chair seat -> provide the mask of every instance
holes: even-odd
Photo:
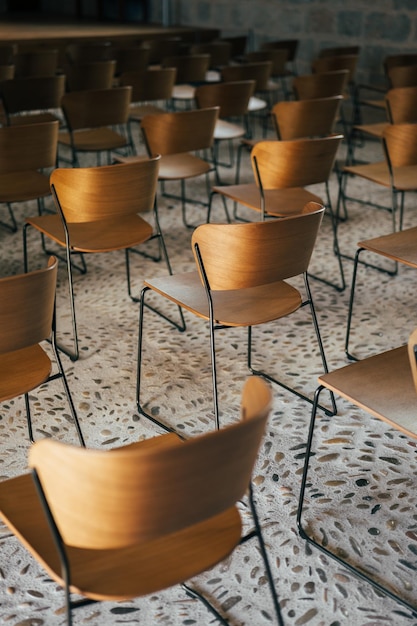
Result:
[[[351,166],[345,166],[343,171],[349,173],[361,176],[366,179],[386,187],[391,187],[391,179],[387,163],[385,162],[379,162],[361,165]],[[410,166],[397,167],[393,168],[394,186],[397,190],[410,191],[417,189],[417,165],[408,165]]]
[[[112,550],[84,549],[68,546],[69,563],[72,579],[71,591],[98,600],[124,600],[148,594],[181,582],[211,567],[229,555],[241,539],[241,520],[237,508],[233,507],[216,516],[158,540],[147,541],[142,544]],[[31,552],[42,564],[53,579],[62,585],[61,570],[57,554],[31,475],[26,474],[0,484],[0,494],[2,502],[2,514],[15,527],[17,535]]]
[[[167,111],[161,107],[151,104],[142,104],[140,105],[134,105],[130,107],[129,112],[129,116],[131,120],[137,121],[141,121],[144,116],[149,115],[161,113],[166,113]]]
[[[109,150],[126,147],[128,144],[128,140],[123,136],[109,128],[105,127],[101,128],[75,131],[73,135],[75,147],[76,151],[86,151]],[[58,142],[71,148],[71,138],[69,133],[63,131],[58,134]]]
[[[159,180],[174,180],[190,178],[197,176],[202,175],[211,171],[211,165],[206,161],[198,157],[188,153],[179,153],[181,154],[164,155],[161,157],[158,176]]]
[[[359,103],[362,105],[364,105],[377,108],[384,109],[386,108],[386,104],[385,99],[371,99],[367,100],[364,100]]]
[[[47,112],[43,112],[43,113],[23,115],[16,115],[10,116],[9,121],[11,126],[17,125],[48,122],[57,121],[61,123],[61,119],[56,115],[52,113]]]
[[[379,123],[369,124],[358,125],[354,126],[354,129],[374,137],[381,138],[385,129],[388,125],[388,122],[383,122]]]
[[[417,267],[417,227],[412,228],[393,233],[368,240],[360,241],[358,247],[371,251],[390,259],[415,268]]]
[[[5,353],[0,356],[0,402],[22,395],[36,388],[47,380],[51,372],[51,362],[48,356],[38,344],[24,349],[14,351],[9,353]]]
[[[246,129],[241,125],[229,122],[226,120],[217,120],[214,132],[214,138],[217,140],[222,140],[235,139],[243,137],[246,133]]]
[[[413,437],[417,438],[417,416],[415,408],[416,394],[407,351],[407,346],[403,346],[354,363],[319,377],[319,382],[327,388],[392,426]],[[374,384],[377,379],[378,384]]]
[[[114,218],[97,222],[70,223],[68,227],[70,238],[71,250],[82,252],[104,252],[122,249],[135,246],[148,240],[153,234],[152,226],[138,215],[124,216],[123,221]],[[60,215],[43,215],[39,217],[28,218],[26,221],[60,245],[65,247],[65,235]]]
[[[282,217],[301,213],[304,205],[311,201],[322,204],[324,202],[318,196],[302,188],[289,188],[287,189],[278,189],[268,190],[264,191],[265,197],[266,213],[273,215]],[[253,183],[224,186],[216,186],[212,188],[214,192],[220,193],[234,201],[246,206],[257,211],[261,211],[260,193],[258,187]]]
[[[248,112],[252,113],[255,112],[263,110],[268,106],[267,102],[264,100],[255,96],[251,96],[249,100],[248,108]]]
[[[21,171],[17,172],[12,172],[0,175],[0,202],[17,202],[30,200],[48,196],[50,194],[49,177],[37,171]]]
[[[218,291],[212,292],[213,298],[215,323],[230,326],[247,326],[265,323],[285,316],[295,311],[301,306],[302,300],[299,291],[284,281],[263,285],[259,287],[228,291]],[[145,280],[145,285],[160,294],[199,317],[209,320],[209,311],[206,293],[197,271]]]
[[[172,98],[175,99],[189,100],[193,100],[195,96],[195,87],[191,85],[187,84],[180,84],[178,85],[174,85],[172,93]]]

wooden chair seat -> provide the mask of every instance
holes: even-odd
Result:
[[[51,361],[42,348],[38,345],[34,345],[29,347],[7,353],[1,355],[0,364],[0,403],[29,392],[46,382],[51,372]]]
[[[126,137],[107,127],[104,127],[95,129],[79,130],[73,132],[73,140],[72,142],[70,133],[63,131],[58,134],[58,142],[70,147],[74,144],[76,151],[103,151],[114,150],[130,146]]]
[[[278,189],[264,189],[265,207],[266,213],[272,215],[281,217],[291,215],[300,214],[304,205],[311,201],[323,204],[322,198],[303,188],[297,187],[298,188]],[[227,198],[233,201],[248,207],[262,213],[262,204],[259,189],[255,183],[242,184],[223,186],[213,186],[213,192],[220,193]]]
[[[299,291],[284,281],[280,281],[257,287],[227,291],[213,291],[214,317],[215,323],[230,326],[250,326],[267,322],[273,319],[278,319],[296,311],[301,306],[302,300]],[[199,317],[208,320],[210,319],[206,292],[197,271],[184,274],[175,274],[171,276],[161,277],[150,280],[145,280],[144,285]]]
[[[417,269],[417,227],[412,228],[367,240],[358,242],[358,247],[376,253],[392,260]]]
[[[249,98],[248,111],[250,113],[255,113],[259,111],[265,110],[268,106],[268,105],[267,101],[263,99],[256,96],[251,96],[250,100]]]
[[[344,172],[354,174],[380,185],[387,187],[391,187],[391,178],[388,164],[385,162],[379,162],[353,166],[345,166]],[[411,191],[417,189],[417,165],[410,165],[399,167],[393,167],[393,174],[394,188],[404,191]]]
[[[47,175],[35,170],[26,171],[12,172],[5,174],[0,174],[0,202],[21,202],[36,199],[50,195],[49,178]]]
[[[214,140],[220,140],[235,139],[243,137],[246,133],[246,129],[242,126],[226,120],[218,120],[215,127],[214,134]]]
[[[156,105],[150,104],[144,104],[140,105],[134,105],[130,107],[129,112],[129,119],[135,121],[140,122],[145,115],[151,115],[161,113],[165,113],[167,109],[163,109],[163,108]]]
[[[388,122],[379,122],[381,123],[367,124],[355,125],[353,130],[358,130],[368,135],[379,138],[382,136],[383,132],[388,125]]]
[[[166,155],[162,156],[160,161],[159,176],[159,180],[173,180],[190,178],[208,173],[212,168],[208,162],[192,154],[186,153],[178,153],[180,154]]]
[[[196,88],[192,85],[186,84],[178,84],[173,86],[172,97],[173,99],[184,100],[193,100],[195,96],[195,92]]]
[[[61,122],[60,117],[52,113],[45,112],[37,114],[31,113],[26,115],[22,115],[10,116],[9,121],[9,125],[12,126],[29,124],[38,123],[51,122],[56,121]]]

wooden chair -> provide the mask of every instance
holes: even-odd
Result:
[[[74,167],[79,165],[79,153],[96,153],[98,165],[100,162],[101,153],[107,153],[107,162],[110,163],[112,151],[122,150],[132,152],[132,141],[128,133],[127,126],[132,89],[128,86],[109,89],[77,91],[67,93],[63,96],[61,104],[68,130],[60,132],[58,140],[60,146],[64,146],[71,150],[71,163]],[[126,130],[124,134],[114,129],[115,126]]]
[[[152,39],[146,39],[144,43],[149,50],[149,65],[158,65],[162,64],[163,60],[168,57],[175,57],[180,55],[184,44],[181,37],[177,36],[172,36],[168,37],[163,37]]]
[[[65,249],[69,283],[69,292],[73,333],[73,351],[61,347],[74,361],[79,358],[79,346],[76,321],[72,274],[72,256],[77,253],[99,253],[125,249],[128,295],[134,299],[131,292],[129,253],[134,251],[135,247],[156,238],[160,247],[160,257],[162,253],[170,273],[171,269],[159,223],[155,198],[160,157],[156,157],[149,159],[141,159],[132,163],[98,167],[82,168],[58,168],[51,174],[50,182],[58,213],[27,219],[24,228],[24,260],[26,270],[28,265],[26,238],[28,227],[33,227],[46,237]],[[155,221],[154,226],[138,214],[152,210]],[[81,268],[86,271],[85,264]]]
[[[67,91],[99,90],[102,89],[111,89],[113,85],[116,69],[116,60],[110,59],[111,60],[91,61],[81,61],[67,65],[64,69],[66,80]]]
[[[114,59],[114,53],[113,44],[109,41],[80,41],[69,43],[66,47],[66,57],[70,63],[84,63],[101,61],[105,61],[110,59]]]
[[[403,597],[404,591],[414,578],[411,570],[409,584],[403,567],[399,584],[400,588],[394,589],[395,579],[388,585],[373,570],[367,569],[363,558],[358,566],[346,558],[343,547],[331,545],[331,539],[326,545],[313,536],[304,519],[304,509],[309,488],[309,472],[315,452],[312,452],[316,418],[316,404],[323,389],[327,389],[340,396],[367,413],[385,422],[414,440],[417,439],[416,398],[417,368],[416,364],[417,344],[417,330],[411,334],[407,345],[359,361],[319,377],[320,385],[316,391],[311,417],[297,515],[297,524],[301,537],[322,551],[325,555],[333,558],[352,573],[371,584],[381,593],[390,597],[412,611],[415,616],[417,609],[416,604]],[[319,493],[320,486],[314,480],[314,497]],[[325,534],[330,538],[333,533],[326,533],[326,528],[320,528],[321,537]],[[310,520],[314,517],[312,501],[310,501]],[[331,468],[326,467],[326,476],[331,475]],[[361,542],[355,550],[357,554],[362,548]],[[349,427],[345,419],[342,425],[345,429]],[[355,480],[361,475],[355,470]],[[343,515],[347,515],[346,507],[343,507]],[[364,538],[362,542],[367,543],[368,539]],[[362,497],[366,498],[365,490]],[[333,509],[332,513],[333,519],[335,514]]]
[[[24,395],[29,439],[34,442],[29,393],[44,384],[60,378],[63,384],[64,390],[81,446],[85,445],[66,377],[56,345],[55,336],[55,294],[57,275],[57,259],[51,256],[46,268],[33,272],[0,278],[0,403]],[[52,374],[52,362],[50,357],[39,343],[50,339],[53,358],[59,373]]]
[[[119,78],[119,85],[130,85],[132,88],[131,105],[129,111],[129,121],[140,123],[145,115],[158,114],[158,113],[167,112],[172,96],[176,78],[176,68],[150,68],[143,71],[131,71],[122,73]]]
[[[172,100],[174,105],[180,101],[190,106],[194,105],[195,91],[196,86],[205,82],[210,63],[210,55],[206,54],[183,54],[185,55],[169,56],[165,57],[162,62],[162,67],[166,68],[171,67],[176,68],[176,82],[173,89]]]
[[[336,54],[334,55],[328,55],[320,56],[313,60],[312,65],[312,69],[313,73],[319,73],[335,71],[347,69],[348,71],[348,85],[353,86],[355,82],[356,71],[358,60],[358,54]],[[353,93],[349,94],[353,96]]]
[[[288,98],[289,94],[286,81],[288,77],[292,76],[292,72],[286,68],[288,56],[288,50],[285,48],[269,48],[248,52],[245,58],[247,63],[257,62],[272,61],[272,66],[270,78],[268,85],[268,91],[270,108],[278,100],[280,90],[284,98]]]
[[[291,67],[293,75],[297,73],[296,66],[296,58],[298,50],[299,44],[299,39],[288,39],[286,40],[274,40],[265,42],[261,45],[261,49],[285,49],[287,52],[287,63],[289,63]]]
[[[349,73],[346,69],[332,71],[313,74],[299,75],[294,77],[292,85],[294,93],[295,99],[299,100],[320,98],[341,95],[345,95],[348,82]]]
[[[263,381],[253,376],[245,385],[242,396],[241,421],[221,430],[183,441],[175,435],[167,434],[108,451],[84,450],[82,454],[74,447],[47,440],[33,445],[29,455],[30,473],[0,482],[0,510],[2,518],[53,580],[64,588],[67,626],[71,626],[73,609],[92,602],[111,600],[132,600],[180,583],[188,596],[200,599],[218,621],[225,625],[226,621],[208,600],[184,581],[215,566],[231,554],[238,545],[257,536],[278,626],[284,626],[250,480],[271,405],[271,394]],[[255,530],[250,534],[244,534],[238,502],[247,492]],[[82,601],[71,600],[72,592],[84,596]]]
[[[356,357],[352,355],[349,344],[351,335],[351,331],[355,293],[357,278],[358,264],[363,263],[363,252],[370,252],[394,262],[394,269],[390,271],[386,269],[384,271],[394,277],[398,271],[398,263],[410,267],[417,269],[417,227],[413,227],[405,230],[403,230],[367,240],[359,241],[354,261],[354,266],[349,304],[347,326],[345,344],[345,352],[349,359],[356,360]],[[373,267],[372,264],[366,263],[366,267]],[[381,268],[375,266],[379,271]]]
[[[198,271],[173,275],[169,277],[145,280],[140,301],[137,395],[137,405],[140,413],[170,432],[171,427],[159,421],[149,410],[145,410],[141,396],[143,359],[143,327],[146,296],[149,292],[154,292],[209,323],[215,428],[220,428],[218,402],[215,339],[215,330],[231,327],[248,327],[248,350],[247,363],[251,372],[278,384],[307,401],[311,401],[305,394],[255,367],[252,363],[252,326],[268,323],[293,313],[305,304],[309,306],[320,352],[323,370],[327,372],[327,365],[308,280],[307,270],[325,208],[313,202],[307,205],[299,215],[272,221],[241,224],[206,224],[197,228],[192,235],[192,247]],[[304,301],[300,291],[286,282],[288,278],[303,275],[307,297]]]
[[[192,224],[188,223],[186,213],[186,206],[188,202],[200,204],[207,207],[207,203],[197,198],[186,198],[186,179],[206,176],[207,190],[208,197],[210,192],[209,174],[213,173],[217,183],[219,179],[213,146],[214,142],[214,132],[219,110],[218,106],[207,109],[199,109],[158,114],[145,116],[141,123],[141,127],[146,147],[149,155],[161,155],[158,178],[161,183],[164,195],[181,200],[182,217],[184,225],[190,228],[195,228]],[[181,188],[181,193],[180,197],[165,192],[165,184],[179,181]],[[125,163],[138,157],[118,157],[118,161]],[[203,151],[208,151],[211,156],[206,158]],[[202,154],[195,154],[201,150]]]
[[[62,97],[65,91],[65,75],[59,75],[55,76],[42,76],[15,78],[0,82],[0,96],[5,112],[7,125],[54,121],[63,121],[60,109]]]
[[[247,117],[249,101],[253,94],[255,86],[255,81],[238,81],[234,82],[221,82],[199,86],[196,90],[195,97],[198,108],[207,108],[215,106],[219,106],[219,117],[216,123],[214,133],[215,146],[217,150],[216,159],[219,163],[218,154],[218,149],[221,141],[228,141],[229,145],[229,163],[222,164],[231,167],[233,164],[233,140],[241,138],[249,134],[248,121]]]
[[[56,74],[58,69],[58,64],[59,54],[58,49],[51,48],[39,49],[33,50],[26,50],[18,51],[14,57],[15,73],[15,77],[32,76],[52,76]]]
[[[0,202],[6,204],[10,218],[9,222],[0,221],[3,227],[13,232],[17,232],[17,224],[12,207],[14,203],[26,202],[36,200],[38,205],[38,211],[41,215],[43,208],[43,199],[50,195],[49,180],[49,171],[56,166],[58,129],[59,123],[55,121],[42,123],[0,127]]]
[[[345,201],[351,199],[346,193],[347,181],[351,176],[358,176],[375,184],[385,187],[390,190],[391,200],[391,206],[369,203],[355,197],[355,201],[390,212],[392,217],[392,231],[397,230],[396,216],[399,212],[399,229],[402,229],[404,206],[404,194],[408,191],[415,191],[417,187],[417,124],[389,124],[383,132],[382,138],[385,160],[372,163],[355,165],[346,165],[341,172],[340,183],[340,194],[337,213],[341,202],[346,210]]]
[[[208,221],[210,221],[212,203],[215,193],[234,202],[234,219],[240,219],[237,210],[239,204],[258,212],[262,221],[269,216],[282,217],[299,214],[306,203],[311,202],[323,203],[322,198],[304,188],[314,184],[325,184],[326,205],[329,209],[333,232],[333,244],[338,260],[341,284],[330,282],[323,278],[319,279],[342,291],[345,287],[343,267],[340,259],[336,224],[329,191],[329,180],[338,148],[342,139],[342,135],[334,135],[329,137],[319,138],[308,138],[285,141],[258,141],[251,150],[251,159],[255,182],[231,185],[213,186],[208,213]]]
[[[116,77],[126,72],[143,72],[149,67],[150,50],[147,46],[141,43],[136,45],[122,46],[119,47],[114,50],[114,55],[117,62],[116,73]]]
[[[374,98],[364,97],[360,95],[361,91],[374,92],[385,94],[390,88],[413,86],[417,85],[417,53],[390,55],[385,58],[383,64],[385,80],[385,84],[379,85],[358,85],[358,94],[359,104],[378,108],[385,109],[385,101],[383,97]]]
[[[190,48],[190,54],[208,54],[210,57],[209,69],[219,71],[224,66],[228,65],[231,61],[232,47],[231,43],[223,40],[215,40],[215,41],[204,43],[195,43]]]

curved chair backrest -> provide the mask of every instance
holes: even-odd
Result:
[[[417,53],[398,53],[400,54],[389,55],[385,58],[383,63],[386,74],[388,75],[390,68],[417,64]]]
[[[306,137],[314,137],[327,136],[334,132],[334,128],[343,96],[339,95],[326,98],[311,99],[290,101],[281,101],[274,105],[271,112],[274,120],[278,138],[284,140],[288,140]]]
[[[190,49],[190,54],[210,54],[210,61],[209,68],[217,68],[229,64],[231,58],[232,48],[231,42],[223,41],[212,41],[214,42],[200,43],[193,44]]]
[[[295,97],[299,100],[320,98],[338,95],[344,95],[349,77],[349,72],[346,68],[341,70],[312,74],[301,75],[297,76],[293,79],[293,89]]]
[[[386,127],[383,132],[383,143],[389,164],[393,167],[400,167],[413,165],[417,165],[417,124],[391,124]]]
[[[165,155],[183,153],[206,149],[212,147],[215,124],[218,118],[219,107],[214,107],[206,109],[200,109],[148,115],[142,119],[141,126],[148,151],[150,155]]]
[[[42,50],[24,51],[17,53],[14,60],[16,77],[27,76],[50,76],[55,74],[57,70],[58,64],[59,53],[57,49],[48,49],[50,48]]]
[[[132,94],[131,98],[132,102],[139,102],[163,100],[170,100],[176,80],[177,68],[166,68],[152,68],[141,71],[130,71],[124,72],[120,75],[119,80],[120,85],[130,85],[132,88]]]
[[[271,75],[275,76],[284,74],[286,70],[286,65],[288,58],[288,50],[285,48],[271,48],[248,52],[245,58],[248,63],[256,62],[271,61],[272,65]]]
[[[318,73],[334,71],[344,69],[349,71],[348,83],[354,80],[358,59],[358,54],[350,54],[348,55],[321,56],[315,59],[312,64],[312,72]]]
[[[111,42],[107,41],[94,42],[90,41],[90,42],[85,41],[83,42],[75,42],[71,43],[66,46],[66,55],[69,61],[74,63],[85,62],[92,62],[113,59],[113,46]]]
[[[176,36],[171,37],[163,37],[156,39],[145,40],[144,44],[149,50],[149,64],[161,64],[166,57],[174,57],[179,55],[183,43],[180,37]]]
[[[283,49],[287,50],[287,60],[292,62],[295,58],[298,50],[299,40],[297,39],[289,39],[287,40],[281,40],[266,42],[262,43],[261,49]]]
[[[0,128],[0,173],[21,172],[53,167],[56,165],[58,130],[59,124],[57,120],[49,122],[11,126],[4,127]]]
[[[132,90],[130,86],[123,86],[109,89],[77,91],[65,93],[62,99],[61,105],[70,129],[74,130],[88,128],[93,128],[121,124],[125,124],[128,120],[131,95]]]
[[[194,55],[169,56],[164,58],[162,62],[162,67],[174,67],[177,69],[176,84],[205,82],[206,74],[210,65],[210,55],[206,54],[196,54]]]
[[[66,82],[68,91],[76,91],[102,89],[111,89],[116,71],[116,60],[103,60],[101,61],[91,61],[87,62],[81,61],[76,63],[70,64],[65,67]]]
[[[114,50],[114,55],[117,62],[116,74],[119,75],[124,72],[131,71],[137,72],[146,70],[149,64],[150,49],[141,44],[138,45],[122,46]]]
[[[83,449],[44,439],[33,445],[29,453],[29,464],[36,469],[57,524],[65,542],[73,546],[101,549],[121,547],[159,538],[215,516],[233,507],[244,494],[248,486],[270,408],[271,395],[266,383],[259,378],[254,377],[247,380],[242,399],[242,420],[237,424],[183,442],[173,435],[165,435],[166,443],[153,446],[132,445],[108,451]]]
[[[407,87],[417,86],[417,58],[416,63],[411,65],[399,66],[394,66],[388,70],[388,79],[389,83],[392,88]]]
[[[82,168],[58,168],[53,171],[50,178],[50,184],[54,186],[55,192],[61,209],[67,223],[97,221],[153,210],[157,184],[160,156],[152,158],[128,163],[105,166]]]
[[[255,80],[245,80],[247,81],[225,82],[221,82],[203,85],[196,88],[195,95],[195,99],[199,108],[209,108],[215,106],[219,106],[219,118],[237,117],[245,115],[247,113],[249,101],[254,92],[255,84]]]
[[[261,61],[259,62],[244,63],[237,65],[230,65],[222,68],[221,73],[222,80],[228,82],[232,81],[253,80],[255,81],[255,92],[267,90],[268,82],[272,72],[272,61]]]
[[[411,334],[408,341],[408,352],[413,380],[415,388],[417,394],[417,327]],[[417,436],[417,421],[416,423],[415,431]]]
[[[415,86],[395,88],[388,91],[385,97],[388,117],[391,123],[395,124],[408,123],[413,123],[417,122],[417,85]]]
[[[211,290],[232,290],[250,288],[277,282],[306,272],[308,267],[325,208],[313,201],[306,205],[302,214],[282,219],[242,224],[205,224],[198,227],[192,234],[192,247],[198,264],[195,246],[197,245],[203,262],[205,271]]]
[[[43,76],[14,78],[11,80],[5,81],[0,84],[0,96],[4,104],[7,114],[14,114],[26,111],[31,111],[48,109],[60,107],[62,97],[65,91],[65,74],[53,76]]]
[[[0,279],[0,354],[19,350],[37,344],[50,337],[52,329],[57,275],[57,261],[56,257],[50,257],[47,267],[33,272],[7,277]]]
[[[337,150],[343,137],[342,135],[334,135],[323,138],[309,138],[284,141],[261,141],[256,143],[251,152],[251,160],[256,182],[264,189],[277,189],[303,187],[313,184],[326,182],[330,175],[334,162]]]

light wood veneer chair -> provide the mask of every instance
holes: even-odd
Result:
[[[349,76],[349,72],[346,68],[338,70],[313,74],[299,75],[293,78],[292,86],[294,93],[295,99],[299,100],[321,98],[341,95],[345,95]]]
[[[68,273],[70,302],[73,331],[73,352],[62,346],[59,347],[75,361],[79,356],[79,348],[72,277],[73,255],[81,253],[82,263],[82,272],[86,271],[83,253],[100,253],[124,249],[125,253],[128,295],[133,299],[131,290],[129,253],[135,251],[136,247],[155,238],[160,246],[159,255],[153,260],[159,260],[162,255],[170,272],[170,265],[159,223],[156,199],[157,180],[160,157],[156,156],[150,159],[144,158],[131,163],[89,168],[59,168],[53,171],[50,182],[58,213],[32,218],[27,218],[24,229],[24,258],[26,270],[28,265],[27,244],[27,229],[31,227],[39,231],[42,235],[65,249],[65,257]],[[145,212],[153,212],[154,225],[140,215]]]
[[[192,108],[194,107],[195,91],[196,86],[205,82],[210,65],[210,54],[184,54],[165,57],[162,62],[162,68],[172,67],[176,68],[176,82],[173,89],[172,100],[174,106],[180,102]]]
[[[58,142],[60,146],[64,146],[71,151],[71,163],[74,167],[79,165],[79,153],[96,153],[99,166],[101,153],[106,153],[108,165],[110,163],[112,151],[124,150],[129,153],[133,150],[127,127],[132,90],[130,86],[124,86],[108,89],[76,91],[66,93],[61,100],[61,104],[68,130],[59,132]]]
[[[200,599],[222,625],[228,623],[211,603],[185,581],[211,568],[231,555],[238,545],[257,536],[278,625],[284,626],[250,481],[271,404],[271,393],[262,380],[252,376],[245,385],[242,396],[241,421],[223,429],[185,441],[171,433],[111,450],[84,450],[47,440],[34,444],[29,455],[30,472],[0,483],[0,512],[4,521],[54,581],[64,588],[66,604],[66,624],[71,626],[73,609],[93,602],[129,600],[157,592],[180,583],[189,596]],[[248,492],[254,526],[252,533],[244,535],[237,502]],[[85,596],[81,601],[71,600],[72,592]]]
[[[155,418],[151,412],[145,410],[141,396],[143,359],[143,328],[146,297],[149,292],[154,292],[209,323],[215,427],[219,428],[215,339],[215,329],[231,327],[246,327],[248,331],[248,366],[252,373],[260,375],[280,385],[303,399],[310,401],[305,394],[252,365],[252,327],[274,321],[293,313],[303,306],[309,306],[320,353],[323,370],[328,371],[307,274],[308,267],[325,208],[311,201],[301,214],[278,220],[241,224],[206,224],[197,228],[192,235],[192,247],[197,267],[196,271],[159,278],[145,280],[140,301],[138,356],[137,402],[139,412],[168,431],[173,429]],[[303,275],[306,296],[286,281],[290,278]]]
[[[52,76],[56,74],[58,69],[59,55],[58,49],[50,48],[43,49],[39,48],[38,49],[28,50],[18,50],[14,56],[15,74],[16,77],[31,76]]]
[[[110,59],[108,60],[88,61],[79,61],[76,63],[71,63],[64,67],[67,91],[78,91],[89,90],[112,89],[116,70],[116,60]]]
[[[401,596],[406,586],[403,581],[400,589],[393,589],[385,583],[372,571],[366,570],[363,562],[357,565],[346,559],[340,549],[331,545],[325,545],[311,534],[303,517],[309,486],[309,472],[314,454],[312,451],[318,400],[323,389],[327,389],[344,398],[367,413],[379,419],[413,439],[417,439],[416,399],[417,383],[417,328],[411,335],[407,345],[361,360],[319,377],[320,386],[317,388],[311,416],[296,522],[300,533],[303,538],[365,581],[372,584],[378,591],[402,604],[416,614],[417,606]],[[315,514],[310,509],[310,516]],[[354,478],[358,477],[357,471]]]
[[[59,378],[61,378],[72,418],[76,427],[78,437],[81,445],[85,445],[79,422],[60,357],[56,347],[55,326],[55,296],[58,260],[54,257],[50,257],[47,267],[30,273],[16,275],[0,279],[0,403],[22,395],[25,399],[27,426],[30,441],[34,442],[29,393],[44,384]],[[50,357],[40,344],[46,340],[50,340],[52,353],[58,372],[52,375],[52,362]],[[29,514],[28,521],[32,519]]]
[[[299,214],[306,203],[311,202],[323,203],[322,199],[305,187],[316,184],[323,184],[325,188],[326,202],[332,222],[334,251],[338,259],[341,284],[331,282],[323,278],[319,279],[342,291],[345,287],[343,267],[340,259],[336,224],[330,196],[328,183],[342,135],[335,135],[322,138],[308,138],[284,141],[258,141],[251,150],[251,159],[255,182],[232,185],[213,186],[208,214],[209,221],[214,194],[219,194],[235,203],[234,216],[238,220],[237,205],[243,205],[259,213],[262,221],[269,216],[282,217]]]
[[[13,232],[17,232],[17,225],[12,206],[15,203],[37,200],[39,215],[43,209],[43,199],[50,195],[49,180],[49,171],[56,166],[57,153],[58,121],[52,121],[41,123],[0,127],[0,202],[6,204],[10,218],[8,222],[1,221],[0,225]]]
[[[42,76],[15,78],[0,83],[0,96],[5,112],[7,125],[44,122],[57,120],[62,123],[61,100],[65,90],[65,76],[62,74],[54,76]]]
[[[145,115],[150,115],[167,112],[170,105],[177,72],[176,68],[150,68],[143,71],[128,71],[121,74],[119,80],[119,85],[130,85],[132,89],[131,104],[129,111],[129,121],[140,123]]]

